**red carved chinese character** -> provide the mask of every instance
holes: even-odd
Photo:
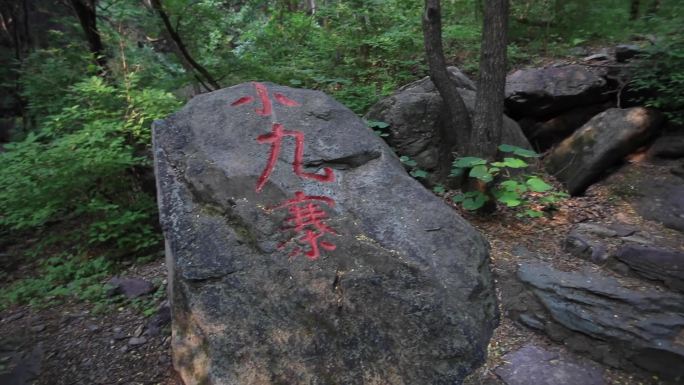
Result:
[[[320,255],[320,249],[331,251],[336,249],[335,245],[329,242],[323,241],[318,241],[320,237],[327,233],[335,235],[338,234],[323,221],[328,217],[326,213],[321,207],[318,202],[322,202],[330,207],[334,207],[335,203],[331,198],[322,196],[308,196],[299,191],[295,193],[295,197],[272,209],[288,208],[290,216],[285,219],[285,225],[281,230],[288,231],[294,231],[295,235],[291,239],[280,244],[278,248],[283,250],[292,240],[301,245],[307,245],[309,248],[305,255],[312,261],[318,259]],[[295,245],[290,254],[290,257],[300,255],[303,251],[300,246]]]
[[[268,90],[264,84],[256,82],[254,84],[257,96],[258,96],[261,102],[261,107],[254,110],[261,116],[270,116],[272,113],[272,102],[268,95]],[[275,100],[282,105],[289,107],[301,106],[298,102],[290,99],[280,93],[274,93]],[[231,106],[239,106],[252,103],[255,99],[249,95],[238,99],[231,103]]]
[[[323,169],[324,174],[309,173],[304,171],[303,164],[304,142],[304,135],[301,131],[288,130],[284,129],[283,125],[278,123],[273,123],[271,133],[258,136],[256,140],[260,143],[271,143],[271,148],[266,167],[260,176],[255,191],[260,192],[268,180],[274,168],[281,150],[283,137],[289,136],[295,138],[295,152],[292,165],[294,173],[299,176],[304,178],[316,180],[322,182],[333,182],[335,179],[332,168],[327,167]]]

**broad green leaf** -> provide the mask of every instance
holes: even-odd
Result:
[[[465,198],[466,198],[464,194],[458,194],[453,196],[452,195],[451,200],[455,203],[459,203],[463,202]]]
[[[382,129],[389,127],[389,124],[385,122],[380,121],[368,120],[367,122],[367,126],[371,128],[375,128]]]
[[[528,166],[528,163],[520,159],[507,157],[508,158],[504,158],[504,161],[500,162],[493,162],[492,165],[498,167],[519,168],[523,168]]]
[[[433,192],[437,193],[438,194],[442,194],[446,192],[446,188],[442,185],[438,185],[440,184],[437,185],[433,187]]]
[[[536,152],[519,147],[511,145],[505,144],[501,144],[498,148],[501,152],[510,153],[524,157],[538,157],[540,156]]]
[[[482,193],[477,192],[480,193],[476,196],[472,198],[465,198],[462,204],[463,208],[467,210],[472,211],[476,210],[480,208],[487,202],[489,198]]]
[[[525,184],[523,184],[513,180],[506,180],[508,181],[501,182],[499,186],[501,190],[502,189],[506,191],[515,191],[519,193],[523,193],[527,191],[528,190]]]
[[[400,161],[410,167],[414,167],[417,166],[417,162],[411,159],[410,157],[406,156],[401,156],[400,159]]]
[[[536,210],[529,209],[525,211],[524,214],[525,215],[532,218],[538,218],[543,216],[543,212]]]
[[[551,190],[553,187],[542,180],[541,178],[537,177],[531,177],[533,178],[529,178],[526,182],[527,185],[530,189],[531,190],[535,192],[545,192]]]
[[[478,165],[483,165],[487,163],[484,159],[476,157],[462,157],[454,160],[453,164],[453,167],[462,168],[469,168]]]
[[[449,176],[452,176],[457,177],[462,175],[465,169],[463,168],[452,168],[451,172]]]
[[[489,172],[486,166],[484,165],[475,165],[470,171],[469,176],[483,181],[484,182],[489,182],[493,180],[493,177]]]
[[[509,207],[514,207],[519,206],[522,202],[520,199],[520,195],[517,193],[513,191],[505,191],[503,192],[497,196],[497,200],[504,204],[505,204]]]
[[[419,169],[415,169],[410,172],[410,176],[411,175],[415,178],[425,178],[429,175],[428,174],[426,171]]]

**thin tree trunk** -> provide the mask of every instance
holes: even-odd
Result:
[[[504,108],[504,100],[507,59],[506,53],[509,4],[509,0],[488,0],[484,13],[482,40],[478,82],[473,123],[473,133],[470,140],[471,148],[470,154],[482,157],[494,157],[501,140]]]
[[[629,20],[632,21],[637,20],[639,13],[640,4],[640,0],[631,0],[630,3],[630,13]]]
[[[446,62],[443,50],[442,39],[441,5],[439,0],[425,0],[425,8],[422,21],[425,47],[430,77],[438,90],[446,106],[448,122],[446,130],[442,133],[443,147],[448,149],[456,148],[462,157],[468,149],[467,145],[471,129],[471,124],[469,114],[454,82],[451,81],[446,68]],[[439,152],[444,156],[443,151]],[[440,164],[445,163],[440,160]]]
[[[180,36],[174,28],[167,14],[164,10],[160,0],[151,0],[150,3],[152,7],[158,14],[162,20],[167,32],[181,54],[181,59],[186,61],[194,70],[198,72],[211,87],[215,90],[222,88],[219,84],[208,71],[191,56]]]
[[[101,67],[103,72],[106,70],[107,66],[106,56],[104,54],[104,49],[99,32],[97,28],[96,19],[96,0],[69,0],[78,18],[82,28],[85,34],[90,52],[95,56],[96,63]]]

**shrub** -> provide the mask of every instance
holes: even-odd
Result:
[[[468,173],[468,177],[480,182],[485,186],[482,190],[469,191],[452,196],[452,200],[461,205],[465,210],[473,211],[481,209],[488,202],[493,200],[508,207],[519,210],[518,216],[539,217],[561,198],[568,197],[565,193],[557,191],[540,176],[528,173],[522,173],[514,170],[527,170],[529,165],[526,159],[539,157],[538,153],[518,147],[504,144],[499,146],[499,151],[505,154],[503,159],[498,161],[489,161],[476,157],[461,157],[454,160],[451,175],[458,177]]]

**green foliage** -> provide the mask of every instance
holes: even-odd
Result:
[[[408,170],[410,175],[417,179],[424,179],[429,176],[428,172],[417,167],[418,163],[414,160],[408,156],[401,156],[400,161],[406,166]]]
[[[514,172],[512,170],[528,168],[529,164],[522,158],[532,158],[540,156],[532,151],[505,144],[498,147],[500,152],[511,155],[504,157],[502,161],[489,161],[476,157],[463,157],[455,159],[452,165],[452,176],[460,176],[467,172],[469,178],[477,179],[487,187],[484,191],[470,191],[453,196],[452,200],[467,210],[474,211],[481,208],[492,199],[510,208],[522,208],[519,212],[519,216],[537,217],[542,216],[542,211],[550,208],[567,194],[557,191],[539,176]]]
[[[108,84],[98,77],[90,77],[74,84],[62,98],[62,109],[45,117],[40,133],[30,133],[24,141],[8,144],[0,157],[4,167],[0,169],[0,225],[15,230],[28,230],[55,222],[80,218],[79,223],[86,227],[79,242],[83,247],[106,245],[111,248],[111,254],[119,256],[141,252],[159,244],[160,237],[154,229],[156,210],[153,197],[141,191],[134,170],[148,166],[149,160],[137,154],[149,145],[151,120],[167,115],[179,105],[171,95],[157,90],[141,90]],[[128,84],[135,84],[135,79],[130,78]]]
[[[647,94],[639,101],[644,102],[646,106],[656,108],[664,112],[669,119],[678,124],[684,124],[684,29],[680,26],[670,34],[648,47],[638,63],[632,82],[634,88]]]
[[[102,282],[112,271],[113,264],[103,257],[89,259],[83,256],[78,256],[67,254],[62,254],[45,259],[40,263],[39,273],[36,277],[19,280],[0,291],[0,310],[11,305],[28,303],[32,305],[45,306],[53,304],[67,297],[71,297],[96,302],[103,301],[106,289]]]

